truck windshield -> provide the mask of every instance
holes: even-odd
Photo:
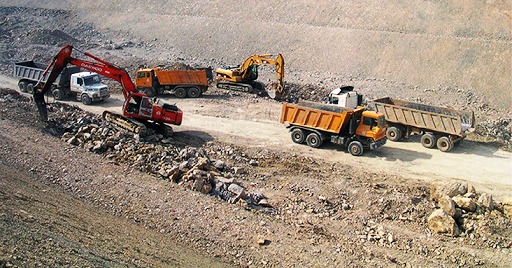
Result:
[[[89,77],[85,77],[84,80],[84,85],[91,85],[96,84],[101,82],[101,80],[99,76],[91,76]]]
[[[364,117],[363,120],[363,124],[366,125],[373,127],[373,126],[377,126],[377,120],[374,118],[368,117]]]
[[[387,125],[386,121],[384,116],[380,116],[382,117],[379,117],[379,127],[386,127]]]

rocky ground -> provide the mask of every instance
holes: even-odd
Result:
[[[169,138],[155,134],[142,138],[112,128],[97,115],[88,113],[76,107],[58,103],[52,104],[50,124],[38,123],[36,111],[29,99],[15,91],[3,88],[0,93],[1,207],[0,267],[51,266],[126,266],[130,267],[187,266],[193,267],[232,266],[250,267],[309,266],[410,266],[506,266],[512,261],[510,204],[507,200],[493,201],[491,196],[464,182],[430,184],[401,175],[362,170],[355,164],[332,163],[301,152],[291,152],[284,147],[258,148],[250,146],[251,141],[233,143],[185,131]],[[11,74],[13,61],[32,59],[45,63],[62,45],[79,41],[81,48],[126,68],[131,73],[141,65],[170,65],[164,56],[180,59],[180,52],[171,49],[158,57],[145,57],[149,53],[161,53],[154,44],[125,32],[96,30],[93,24],[80,21],[78,15],[68,10],[1,7],[2,21],[0,25],[1,46],[0,68],[5,75]],[[417,86],[403,83],[404,93],[394,91],[395,97],[458,108],[475,107],[479,122],[475,140],[497,141],[505,148],[510,145],[511,116],[490,104],[481,94],[453,87],[421,87],[418,95],[407,94]],[[361,88],[368,98],[381,97],[381,91],[398,84],[371,79],[334,78],[323,86],[313,83],[320,75],[305,76],[300,72],[292,72],[289,76],[301,78],[287,83],[287,100],[306,99],[322,101],[334,84],[348,83]],[[200,104],[215,107],[223,102],[223,98],[210,98]],[[213,61],[194,59],[189,64],[199,66],[216,65]],[[239,114],[244,118],[262,119],[249,109]],[[237,94],[237,101],[253,103],[255,97]],[[219,109],[212,116],[235,117]]]

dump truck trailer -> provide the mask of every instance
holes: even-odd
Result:
[[[107,100],[110,96],[108,86],[102,83],[100,77],[97,73],[89,72],[82,72],[80,67],[73,66],[64,68],[53,84],[51,91],[52,94],[55,99],[60,100],[65,98],[69,95],[76,94],[76,99],[88,105],[93,102]],[[19,79],[18,86],[20,91],[32,94],[35,86],[38,82],[47,83],[48,75],[42,77],[47,65],[30,61],[25,61],[23,62],[18,62],[14,64],[14,75]]]
[[[385,98],[376,99],[370,102],[376,111],[384,115],[388,126],[386,135],[390,141],[398,141],[411,135],[417,134],[421,135],[421,142],[424,147],[431,148],[435,147],[444,152],[450,151],[453,147],[457,145],[466,137],[466,133],[473,130],[475,121],[473,112],[465,112],[443,107],[433,106],[385,97]]]
[[[195,98],[200,97],[208,88],[208,69],[190,70],[162,70],[158,68],[149,68],[147,69],[141,69],[137,71],[135,81],[138,90],[143,92],[150,97],[161,94],[165,91],[167,91],[179,98],[186,98],[184,97]]]
[[[305,143],[309,146],[316,148],[321,146],[326,141],[347,147],[349,152],[355,156],[360,156],[366,150],[374,149],[383,145],[386,143],[386,132],[384,116],[373,111],[366,111],[364,107],[350,108],[345,108],[332,105],[306,101],[302,101],[297,104],[283,102],[280,122],[287,125],[291,133],[292,141],[299,144]]]

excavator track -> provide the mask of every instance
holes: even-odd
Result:
[[[223,89],[248,93],[254,93],[261,94],[262,92],[266,92],[269,97],[273,99],[276,97],[275,91],[268,89],[262,83],[255,81],[251,81],[250,84],[246,83],[240,83],[226,82],[222,81],[224,82],[217,82],[217,88]]]
[[[146,136],[147,132],[147,127],[141,122],[131,119],[119,114],[110,112],[108,111],[104,111],[103,114],[103,118],[107,121],[113,124],[118,128],[132,132],[142,137]]]
[[[249,93],[253,93],[254,92],[254,88],[249,84],[240,83],[224,82],[217,82],[217,88],[229,90],[233,91],[237,91]]]

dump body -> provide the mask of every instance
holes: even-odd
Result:
[[[178,85],[191,84],[203,86],[208,86],[207,76],[205,70],[188,70],[184,71],[178,70],[162,70],[156,69],[155,74],[161,86],[162,85]]]
[[[464,137],[466,131],[474,126],[474,116],[473,112],[463,112],[452,109],[427,105],[386,97],[372,101],[377,112],[384,114],[387,122],[392,125],[393,123],[411,127],[425,131],[430,131],[434,133],[441,133],[460,137]]]
[[[41,77],[45,70],[46,66],[45,64],[37,63],[33,61],[27,61],[23,62],[19,62],[14,64],[14,73],[15,77],[21,80],[31,81],[37,83]],[[70,78],[72,74],[80,72],[80,68],[75,66],[71,67],[66,67],[63,71],[58,77],[54,83],[56,86],[61,87],[69,86]],[[48,75],[47,75],[40,81],[46,82]]]
[[[299,126],[306,127],[331,133],[340,133],[343,127],[347,125],[355,112],[361,112],[365,108],[353,109],[338,107],[316,103],[303,102],[298,105],[286,103],[283,103],[280,123],[281,122]]]

